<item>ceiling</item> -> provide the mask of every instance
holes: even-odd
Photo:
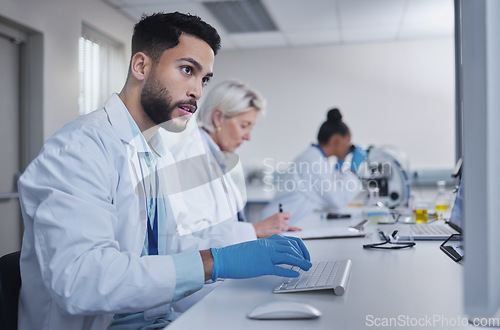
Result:
[[[355,43],[366,43],[396,41],[427,38],[451,37],[454,33],[453,0],[203,0],[102,0],[137,22],[143,13],[148,14],[161,11],[166,12],[177,11],[197,15],[217,29],[222,37],[222,49],[286,48]],[[262,9],[269,14],[273,28],[263,27],[265,31],[255,32],[231,32],[232,28],[227,22],[239,23],[249,19],[250,23],[263,17]]]

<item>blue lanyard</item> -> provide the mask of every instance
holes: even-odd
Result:
[[[151,222],[148,213],[148,233],[147,231],[148,237],[148,255],[158,255],[158,218],[157,214],[158,214],[157,208],[158,210],[157,203],[156,204],[155,210],[154,214],[153,227],[151,227]]]
[[[151,225],[151,220],[148,212],[147,211],[148,222],[147,220],[148,230],[148,255],[158,255],[158,196],[152,196],[151,200],[151,204],[154,197],[156,201],[154,209],[153,225]],[[157,171],[155,169],[156,183],[156,188],[157,192],[156,195],[158,195],[159,182],[158,175]]]
[[[146,196],[147,222],[148,251],[148,255],[158,255],[158,196],[152,196],[149,198],[150,202],[148,203],[147,193],[145,184],[144,179],[144,174],[141,161],[139,159],[139,163],[143,177],[142,181],[144,190]],[[150,207],[147,206],[153,203],[153,198],[156,198],[156,202],[154,208],[153,225],[151,225],[150,211]],[[159,185],[159,179],[157,171],[155,169],[156,191],[157,191],[156,195],[158,195]]]

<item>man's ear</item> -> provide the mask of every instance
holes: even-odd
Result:
[[[132,74],[137,80],[142,81],[148,76],[151,66],[151,62],[152,64],[151,58],[142,52],[136,52],[132,58],[131,63],[131,72]]]
[[[222,123],[223,117],[224,115],[222,109],[218,108],[215,108],[212,114],[212,120],[215,128],[220,127],[220,126]]]

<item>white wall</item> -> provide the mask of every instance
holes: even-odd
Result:
[[[100,0],[0,0],[0,15],[27,27],[42,33],[44,37],[44,83],[43,118],[44,138],[46,139],[68,122],[78,117],[78,40],[81,34],[82,20],[110,36],[125,45],[126,55],[123,65],[127,67],[130,50],[130,40],[134,23],[111,7]]]
[[[262,93],[268,101],[268,112],[266,118],[259,118],[250,142],[245,143],[238,151],[245,166],[262,166],[263,159],[271,157],[278,161],[290,161],[311,143],[316,141],[317,132],[329,109],[334,106],[340,107],[346,122],[351,128],[354,143],[365,144],[391,144],[402,148],[409,156],[411,168],[452,168],[454,164],[454,50],[453,38],[390,43],[383,43],[295,49],[228,51],[222,51],[216,58],[214,79],[209,86],[228,78],[238,78],[247,82]]]

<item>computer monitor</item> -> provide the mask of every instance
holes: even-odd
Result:
[[[500,0],[454,0],[459,13],[455,16],[459,34],[457,39],[460,43],[459,51],[456,52],[457,62],[462,64],[457,73],[457,83],[461,93],[458,105],[462,109],[463,119],[463,158],[464,220],[464,310],[469,319],[488,318],[495,315],[500,306],[500,200],[498,192],[500,186],[500,118]]]

